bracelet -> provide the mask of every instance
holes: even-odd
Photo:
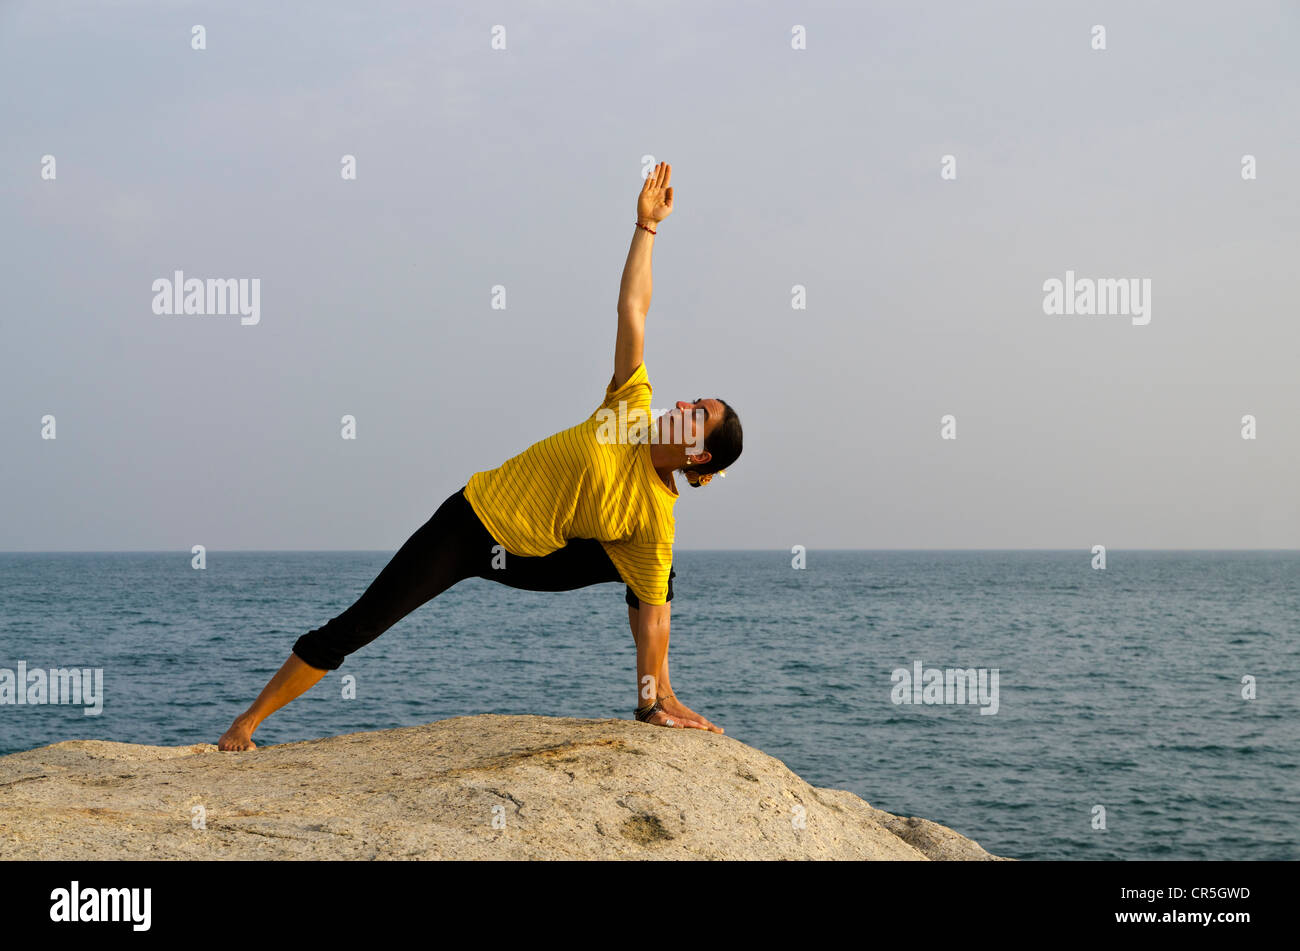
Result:
[[[638,721],[646,722],[655,713],[660,711],[661,707],[658,698],[654,703],[645,707],[635,708],[634,715]]]
[[[647,231],[653,235],[657,235],[657,231],[653,230],[648,227],[641,224],[638,219],[635,223],[637,227]]]

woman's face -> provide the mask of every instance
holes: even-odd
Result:
[[[658,440],[661,445],[681,445],[687,455],[697,455],[703,452],[705,438],[721,421],[725,407],[718,399],[702,398],[694,401],[678,401],[673,409],[663,414],[658,421],[659,433]]]

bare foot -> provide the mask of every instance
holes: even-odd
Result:
[[[218,750],[223,751],[243,751],[257,748],[251,738],[254,727],[242,714],[218,741]]]

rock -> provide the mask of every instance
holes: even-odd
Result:
[[[172,748],[76,739],[0,758],[0,859],[128,860],[135,859],[799,859],[994,860],[980,845],[937,823],[883,813],[848,791],[812,788],[778,760],[725,735],[658,727],[627,720],[482,715],[453,718],[419,726],[267,746],[243,753],[219,752],[212,743]]]

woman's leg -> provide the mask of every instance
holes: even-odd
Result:
[[[460,490],[445,501],[423,527],[417,529],[355,603],[328,623],[301,636],[293,646],[293,652],[247,711],[240,715],[217,744],[221,750],[241,750],[255,748],[250,737],[262,720],[313,686],[330,670],[337,669],[347,655],[368,644],[414,610],[464,578],[472,576],[491,558],[491,536],[486,533]]]
[[[544,556],[529,557],[506,554],[497,560],[499,567],[484,565],[476,576],[518,589],[555,592],[573,590],[595,584],[622,581],[621,576],[598,540],[574,538],[569,540],[565,546]]]
[[[622,577],[599,540],[574,537],[563,547],[544,556],[530,557],[505,554],[479,571],[474,571],[475,576],[520,589],[538,591],[568,591],[600,583],[623,582]],[[625,585],[625,600],[629,607],[638,608],[640,603],[630,587]],[[667,600],[672,600],[675,569],[670,568]],[[483,528],[483,537],[495,544]]]
[[[347,655],[370,643],[407,615],[458,582],[472,576],[490,556],[491,536],[486,534],[460,490],[448,498],[421,528],[417,529],[355,603],[332,620],[300,637],[293,646],[293,653],[313,668],[336,670]]]
[[[248,710],[238,716],[218,742],[218,749],[224,751],[240,751],[256,748],[251,738],[258,725],[273,712],[303,693],[325,676],[327,671],[309,666],[292,652],[280,669],[263,689]]]

